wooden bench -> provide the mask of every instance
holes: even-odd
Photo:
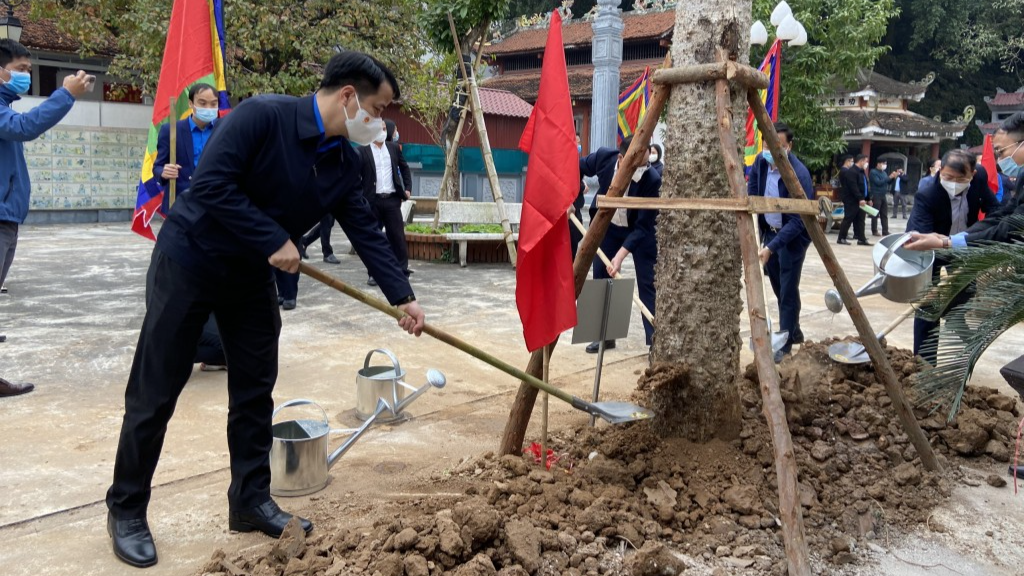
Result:
[[[492,202],[446,202],[438,202],[439,220],[440,225],[452,225],[454,231],[445,235],[448,239],[459,244],[460,266],[467,267],[467,250],[469,242],[478,241],[504,241],[504,233],[459,233],[459,225],[482,224],[501,224],[496,205]],[[513,232],[513,240],[518,240],[518,227],[521,216],[522,204],[505,202],[504,207]]]

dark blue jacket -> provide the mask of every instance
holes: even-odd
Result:
[[[414,294],[362,192],[361,165],[358,152],[345,140],[325,151],[318,151],[322,137],[313,109],[313,95],[301,98],[263,94],[246,100],[223,119],[204,149],[189,189],[178,198],[157,239],[157,248],[183,267],[196,274],[215,275],[229,281],[266,281],[272,273],[267,259],[290,239],[299,237],[329,213],[335,217],[377,283],[392,304]]]
[[[913,206],[906,230],[924,233],[937,233],[949,236],[952,226],[952,206],[947,192],[941,185],[940,179],[936,178],[932,183],[915,194]],[[968,202],[967,224],[968,228],[977,222],[979,209],[991,214],[999,208],[999,204],[987,184],[987,172],[979,165],[969,188],[964,193]]]
[[[596,176],[599,181],[599,189],[594,199],[590,212],[592,218],[598,209],[599,197],[605,195],[610,187],[618,158],[618,150],[610,148],[599,148],[597,151],[580,159],[579,168],[581,177]],[[657,250],[655,224],[658,210],[630,210],[626,212],[629,233],[622,246],[631,253],[644,250],[653,252]],[[630,186],[627,195],[631,197],[642,197],[655,198],[660,195],[661,177],[657,170],[647,169],[639,182],[630,181]]]
[[[777,235],[766,247],[774,254],[783,246],[795,248],[806,248],[812,241],[799,215],[782,213],[783,224]],[[751,167],[748,179],[748,196],[764,196],[770,164],[759,153]],[[807,198],[813,198],[814,194],[812,180],[808,170],[791,151],[787,156],[798,178]],[[786,184],[780,179],[779,184],[779,198],[790,198]],[[768,225],[763,213],[759,218],[759,224],[762,231],[767,229]]]
[[[24,223],[29,209],[31,185],[24,153],[24,142],[36,139],[59,122],[71,109],[75,101],[74,97],[64,88],[60,88],[37,107],[25,113],[14,112],[10,105],[21,98],[4,87],[0,87],[0,222]]]
[[[193,175],[195,159],[193,145],[193,141],[189,119],[187,118],[176,123],[177,135],[175,163],[181,166],[176,187],[176,195],[180,195],[189,188]],[[169,181],[161,177],[164,166],[170,162],[170,123],[165,123],[160,129],[158,134],[157,153],[153,167],[153,175],[164,189],[169,185]],[[163,206],[163,213],[167,215],[169,207],[169,191],[164,195]],[[219,120],[210,127],[212,131],[219,124]]]

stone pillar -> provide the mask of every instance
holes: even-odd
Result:
[[[940,143],[936,142],[931,145],[931,156],[928,160],[929,163],[933,159],[940,158]]]
[[[593,22],[592,60],[594,67],[593,79],[591,125],[589,150],[593,151],[600,147],[617,147],[617,114],[620,79],[620,68],[622,60],[622,33],[624,26],[619,8],[620,0],[598,0],[599,10]]]
[[[872,144],[872,140],[862,140],[862,146],[861,153],[870,157]]]

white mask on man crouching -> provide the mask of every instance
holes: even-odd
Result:
[[[382,131],[374,138],[374,142],[380,144],[384,143],[386,140],[386,131]]]

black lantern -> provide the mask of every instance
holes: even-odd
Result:
[[[14,14],[13,8],[23,2],[17,0],[0,0],[0,4],[6,7],[6,15],[0,17],[0,39],[10,39],[16,42],[20,42],[23,27],[21,22]]]

